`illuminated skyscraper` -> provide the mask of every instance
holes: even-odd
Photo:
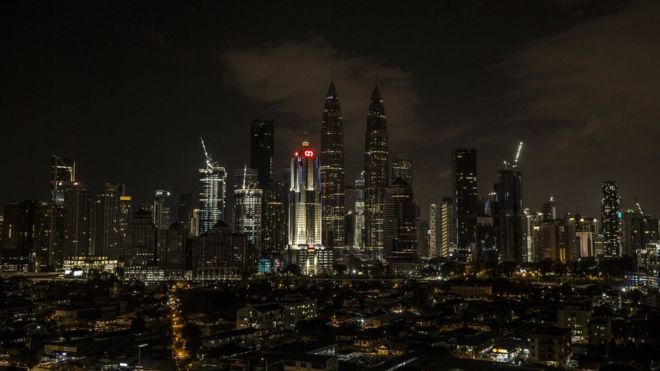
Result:
[[[310,148],[308,140],[304,140],[300,149],[296,151],[291,160],[289,199],[289,246],[293,249],[304,249],[322,244],[321,233],[321,206],[319,176],[319,161],[315,152]]]
[[[256,252],[260,252],[262,212],[262,189],[259,188],[257,174],[257,170],[245,167],[244,169],[237,169],[234,173],[234,232],[239,233],[244,233],[251,248]]]
[[[476,244],[476,229],[477,207],[478,196],[477,193],[477,157],[475,149],[454,149],[452,153],[452,179],[456,224],[458,256],[462,260],[470,262],[472,258],[472,252]]]
[[[75,160],[71,159],[62,158],[56,155],[52,155],[51,162],[51,201],[57,205],[63,205],[64,201],[64,190],[75,182]]]
[[[432,203],[429,210],[429,232],[428,230],[429,238],[429,258],[440,257],[440,209],[438,204]]]
[[[604,240],[603,253],[605,257],[617,257],[621,255],[620,247],[621,243],[621,223],[622,215],[620,209],[620,198],[618,194],[618,188],[615,181],[606,181],[602,183],[601,220]]]
[[[344,184],[344,147],[342,117],[339,100],[333,83],[331,83],[325,98],[321,135],[320,169],[321,181],[323,245],[329,247],[341,247],[345,245],[344,236],[345,232],[344,219],[346,213],[344,201],[345,197]]]
[[[455,209],[452,197],[445,197],[439,205],[438,210],[439,218],[438,222],[439,226],[439,257],[448,257],[450,253],[454,252],[456,248],[456,226]]]
[[[154,223],[157,229],[168,230],[172,222],[171,219],[171,192],[166,190],[156,190],[154,195],[154,199],[152,209],[152,215]]]
[[[326,249],[322,244],[322,228],[319,159],[309,145],[309,141],[304,140],[300,149],[295,152],[291,160],[289,198],[289,250],[285,258],[286,264],[297,264],[303,274],[317,274],[323,272],[331,272],[333,263],[333,252],[331,248]]]
[[[375,86],[372,94],[367,117],[367,127],[365,135],[365,210],[366,244],[367,249],[379,251],[383,249],[383,233],[385,198],[385,189],[388,185],[388,162],[389,158],[388,147],[388,139],[384,104],[378,86]]]
[[[202,140],[205,157],[205,167],[199,169],[200,185],[199,203],[200,207],[200,228],[199,233],[204,233],[208,231],[220,220],[224,220],[226,185],[226,170],[211,158],[206,149]]]

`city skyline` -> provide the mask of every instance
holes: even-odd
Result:
[[[652,27],[647,18],[658,12],[657,5],[645,2],[596,4],[592,2],[558,4],[549,0],[533,7],[525,4],[462,6],[429,27],[432,35],[453,27],[467,27],[468,14],[484,24],[461,37],[449,33],[439,41],[447,50],[432,47],[428,58],[415,58],[430,40],[420,32],[422,25],[409,25],[398,37],[385,30],[390,49],[364,32],[361,40],[351,40],[344,31],[333,34],[327,21],[316,26],[305,20],[294,28],[308,32],[296,37],[289,26],[267,35],[254,31],[241,35],[221,33],[213,24],[227,16],[214,7],[190,10],[192,14],[202,13],[215,22],[195,24],[191,31],[163,23],[169,8],[160,9],[149,22],[137,21],[118,27],[112,17],[94,29],[71,18],[72,29],[66,29],[44,9],[31,12],[18,6],[7,14],[27,14],[49,26],[49,36],[38,30],[10,34],[14,41],[2,69],[18,69],[3,88],[23,92],[2,103],[9,136],[31,138],[32,146],[15,140],[2,147],[5,170],[14,176],[0,186],[1,200],[46,199],[41,182],[23,182],[29,177],[48,179],[47,169],[40,166],[52,153],[76,159],[79,180],[95,190],[107,182],[124,184],[137,202],[148,202],[155,189],[170,189],[175,195],[195,191],[196,175],[190,165],[200,160],[197,138],[204,135],[216,159],[230,171],[245,166],[249,141],[244,133],[255,118],[273,119],[278,129],[274,167],[285,168],[289,150],[306,130],[312,143],[320,143],[321,110],[328,84],[333,79],[342,97],[346,155],[346,185],[359,176],[365,103],[376,80],[388,104],[388,129],[393,139],[390,153],[407,152],[415,165],[417,197],[423,208],[451,193],[451,148],[477,148],[480,196],[489,191],[502,161],[511,157],[518,139],[526,143],[520,166],[526,179],[524,206],[536,209],[550,196],[555,196],[560,214],[568,210],[595,217],[600,211],[598,188],[602,180],[615,179],[619,185],[623,208],[631,207],[635,195],[649,212],[658,215],[657,173],[644,171],[644,181],[638,181],[646,158],[656,153],[643,139],[657,134],[657,111],[651,103],[658,91],[614,58],[606,66],[592,65],[597,79],[607,67],[617,71],[617,81],[629,81],[622,91],[646,91],[633,108],[629,103],[603,105],[601,101],[587,98],[580,110],[557,98],[558,82],[537,81],[530,77],[539,66],[541,56],[580,61],[583,57],[575,54],[571,36],[582,36],[595,51],[606,51],[595,36],[620,31],[611,40],[619,46],[640,31],[634,26],[628,35],[622,25],[632,21]],[[496,42],[487,48],[478,37],[486,27],[497,25],[502,11],[526,16],[499,30]],[[424,10],[437,16],[444,5],[423,4],[419,9],[405,9],[398,5],[376,11],[386,19],[394,19],[397,9],[412,15]],[[345,15],[347,28],[358,23],[345,7],[329,8],[327,4],[314,11]],[[647,46],[641,72],[656,59],[658,46]],[[121,35],[105,47],[89,48],[90,43],[114,33]],[[538,100],[526,98],[529,93],[537,94],[558,109],[540,111]],[[579,92],[588,92],[591,84],[570,74]],[[36,40],[45,47],[32,52],[42,57],[37,59],[23,47]],[[183,48],[180,60],[170,52],[190,39],[198,42]],[[101,62],[108,54],[117,54],[121,63],[114,65]],[[163,57],[155,61],[139,54],[144,48]],[[603,92],[607,97],[617,85],[606,78]],[[470,49],[482,47],[481,62],[470,57]],[[107,128],[103,140],[91,145],[100,127]],[[300,71],[286,68],[294,55]],[[616,128],[624,123],[633,129],[622,135]],[[105,93],[93,91],[89,81],[96,81]],[[61,21],[74,17],[63,7]],[[34,80],[45,73],[48,77],[41,86]],[[202,76],[212,76],[211,84],[201,84]],[[554,23],[547,21],[547,13],[557,16]],[[200,58],[189,58],[194,51],[202,53]],[[264,81],[264,89],[257,89],[256,81]],[[38,68],[44,72],[35,75],[28,73]],[[278,94],[274,86],[287,86]],[[408,46],[402,38],[414,37]],[[84,73],[72,67],[84,65]],[[100,10],[90,5],[86,12]],[[579,146],[571,140],[582,138]],[[561,172],[565,177],[547,175]],[[530,92],[530,84],[539,88]]]

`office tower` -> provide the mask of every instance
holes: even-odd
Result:
[[[398,178],[402,179],[412,187],[413,185],[412,162],[408,159],[408,155],[404,153],[397,153],[391,163],[391,170],[390,179],[394,180]]]
[[[287,214],[286,208],[288,196],[288,188],[283,181],[272,181],[268,187],[263,192],[262,221],[261,231],[262,238],[261,247],[263,255],[272,255],[279,256],[285,251],[288,241]]]
[[[429,243],[429,257],[432,258],[440,257],[440,242],[441,238],[440,219],[440,205],[434,203],[430,204],[429,223],[429,229],[428,233]]]
[[[540,221],[537,213],[533,212],[528,208],[523,209],[523,218],[522,222],[523,228],[523,252],[526,257],[522,260],[525,262],[534,262],[538,260],[535,254],[535,238],[538,231],[538,225]]]
[[[416,222],[417,240],[417,252],[418,256],[428,258],[429,256],[430,245],[429,244],[429,222],[418,215]]]
[[[383,101],[378,86],[375,86],[372,94],[367,117],[367,127],[365,135],[365,213],[366,245],[368,249],[377,251],[383,248],[383,234],[385,195],[385,189],[388,184],[388,140],[385,111]]]
[[[186,250],[188,246],[188,230],[184,222],[178,221],[171,225],[165,234],[165,241],[157,252],[158,266],[166,270],[166,276],[179,279],[183,278],[183,271],[186,267]]]
[[[273,177],[274,138],[274,133],[273,120],[265,121],[257,119],[252,122],[251,127],[250,156],[250,168],[258,170],[259,188],[265,189],[271,181]]]
[[[90,254],[90,203],[90,196],[87,187],[79,183],[74,183],[64,191],[64,237],[62,249],[64,258],[83,256]]]
[[[556,207],[556,203],[553,197],[551,196],[548,201],[544,202],[542,206],[543,221],[548,221],[557,219]]]
[[[472,260],[472,251],[476,245],[476,228],[477,206],[478,197],[477,194],[477,157],[475,149],[454,149],[452,152],[452,176],[453,198],[455,211],[457,240],[457,256],[460,261],[468,262]]]
[[[151,209],[153,221],[156,228],[162,230],[169,229],[171,222],[171,208],[170,204],[172,195],[170,191],[164,190],[156,190],[154,194],[154,198]]]
[[[34,251],[31,263],[31,269],[36,272],[52,270],[53,266],[51,262],[51,256],[53,247],[57,246],[55,241],[56,235],[54,219],[54,213],[55,207],[52,203],[43,201],[36,202],[36,210],[34,232],[35,238]]]
[[[203,141],[202,141],[205,157],[205,167],[199,169],[200,185],[201,188],[199,196],[200,214],[200,233],[208,232],[219,220],[224,220],[226,184],[226,172],[225,168],[218,165],[207,152]]]
[[[540,238],[538,247],[541,252],[541,259],[547,259],[558,260],[564,263],[571,261],[576,261],[579,253],[577,248],[576,233],[576,227],[575,218],[570,216],[564,219],[544,220],[540,222],[539,227]],[[547,216],[543,213],[543,219]]]
[[[111,259],[118,259],[120,256],[121,230],[120,226],[121,216],[121,203],[120,199],[123,195],[123,186],[119,184],[114,184],[106,183],[102,189],[98,191],[93,201],[91,212],[91,251],[93,255],[107,257]]]
[[[601,219],[604,241],[604,249],[603,253],[605,257],[616,257],[620,256],[621,231],[621,225],[620,198],[618,194],[618,188],[615,181],[606,181],[602,183]]]
[[[238,169],[234,171],[234,232],[246,234],[247,241],[250,246],[255,252],[254,256],[259,256],[261,252],[260,248],[261,242],[262,202],[263,191],[259,188],[258,173],[256,169],[250,169],[246,167],[243,169]]]
[[[322,245],[321,236],[321,208],[318,159],[315,153],[310,147],[308,141],[304,140],[300,149],[296,151],[291,160],[289,200],[289,246],[293,249],[304,249],[308,247],[318,246]]]
[[[114,252],[110,252],[108,257],[119,258],[125,256],[126,252],[130,245],[130,235],[129,235],[132,201],[132,196],[123,194],[119,198],[119,219],[118,223],[119,231],[118,230],[119,240],[118,250]]]
[[[57,205],[63,205],[64,201],[64,190],[75,182],[75,160],[71,159],[62,158],[56,155],[52,155],[51,160],[51,201]]]
[[[592,218],[576,217],[576,231],[577,249],[580,257],[583,258],[596,256],[594,243],[594,239],[598,233],[598,219]]]
[[[129,226],[130,234],[130,243],[125,255],[125,263],[128,265],[147,265],[153,263],[156,252],[156,229],[154,224],[152,215],[148,207],[142,206],[132,215]]]
[[[364,240],[365,233],[364,232],[365,225],[364,206],[364,171],[362,171],[360,176],[355,180],[353,185],[347,185],[345,188],[345,200],[348,207],[347,223],[346,228],[350,226],[351,230],[346,229],[346,239],[345,246],[354,248],[355,249],[363,249],[365,245]]]
[[[387,259],[396,259],[400,257],[408,257],[417,255],[417,248],[418,244],[416,227],[417,221],[417,214],[415,204],[413,200],[413,192],[412,187],[401,178],[397,178],[391,185],[386,188],[386,202],[384,212],[384,253]]]
[[[36,266],[35,262],[37,255],[37,232],[38,206],[39,202],[35,200],[26,200],[19,203],[15,202],[8,202],[4,207],[4,215],[2,235],[2,248],[0,252],[2,259],[2,263],[6,270],[19,271],[34,271]]]
[[[439,205],[439,228],[440,232],[439,241],[439,257],[448,257],[451,253],[455,251],[457,247],[456,242],[457,237],[456,228],[455,206],[452,197],[445,197]]]
[[[522,195],[522,174],[515,167],[502,169],[498,173],[498,180],[494,187],[497,200],[495,216],[495,220],[497,240],[497,247],[500,259],[504,261],[522,262],[524,255],[523,229],[522,222],[523,218]]]
[[[645,224],[647,222],[642,214],[638,211],[634,209],[628,209],[623,212],[621,222],[622,232],[621,247],[623,255],[634,256],[638,250],[644,248],[645,244]]]
[[[320,162],[322,214],[322,242],[325,247],[344,247],[344,217],[346,213],[344,200],[345,196],[344,185],[344,145],[342,121],[342,117],[339,100],[333,83],[331,82],[325,100],[322,120]]]
[[[178,204],[177,209],[177,221],[182,222],[187,230],[190,231],[190,224],[192,216],[193,206],[193,197],[192,193],[188,192],[180,195]]]

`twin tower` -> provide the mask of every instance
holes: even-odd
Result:
[[[322,246],[326,248],[339,248],[353,245],[346,240],[345,219],[346,215],[345,196],[345,166],[343,121],[339,99],[334,83],[331,83],[325,99],[321,132],[321,141],[320,154],[317,155],[306,140],[302,144],[301,148],[296,151],[291,161],[289,207],[289,247],[301,250]],[[366,248],[378,252],[383,246],[385,195],[385,189],[388,185],[388,138],[384,105],[378,86],[373,91],[368,109],[365,142],[364,173],[365,231],[364,235]]]

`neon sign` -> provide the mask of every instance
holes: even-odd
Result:
[[[314,156],[314,152],[311,150],[305,150],[304,152],[304,156],[307,157],[312,157]]]

